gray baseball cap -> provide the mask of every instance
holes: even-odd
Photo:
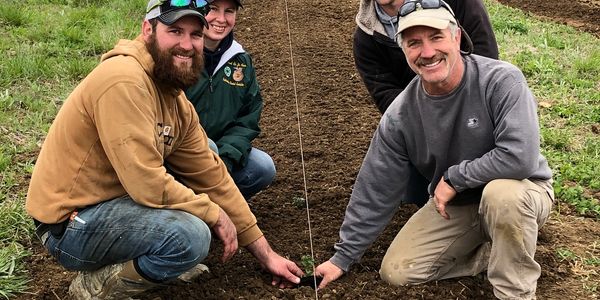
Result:
[[[145,19],[148,20],[156,18],[162,23],[167,25],[171,25],[176,22],[181,18],[185,16],[197,16],[205,27],[208,28],[208,24],[205,18],[205,16],[208,11],[208,3],[213,1],[201,0],[151,0],[148,2]]]

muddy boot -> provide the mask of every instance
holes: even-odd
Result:
[[[192,283],[194,279],[198,277],[200,274],[204,273],[209,272],[209,268],[206,265],[202,264],[197,264],[196,266],[182,274],[178,277],[178,279],[184,282],[188,283]]]
[[[72,282],[69,288],[69,294],[72,298],[78,300],[115,299],[130,299],[131,296],[141,293],[157,285],[148,281],[140,276],[136,271],[132,261],[124,263],[106,266],[98,270],[90,272],[80,272]]]

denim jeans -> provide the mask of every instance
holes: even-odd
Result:
[[[78,211],[76,219],[70,221],[62,237],[50,236],[44,245],[51,255],[55,257],[60,264],[69,270],[90,271],[98,269],[106,265],[124,262],[136,259],[142,276],[157,282],[162,282],[176,277],[198,264],[208,255],[211,239],[210,228],[200,219],[186,212],[177,210],[159,209],[139,205],[128,196],[118,198],[87,207]]]
[[[266,188],[274,179],[276,173],[276,169],[272,158],[266,153],[256,148],[252,148],[250,152],[246,166],[240,169],[234,170],[230,174],[238,188],[247,201],[257,193]],[[209,139],[209,146],[214,152],[218,154],[218,149],[215,143]]]

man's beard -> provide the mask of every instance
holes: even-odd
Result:
[[[155,64],[153,72],[154,76],[159,82],[181,89],[185,89],[191,86],[197,82],[200,76],[200,73],[204,67],[204,60],[201,54],[192,50],[187,51],[177,47],[164,50],[160,49],[156,37],[156,33],[154,32],[146,46],[153,59]],[[182,65],[177,67],[174,63],[174,55],[192,56],[192,65],[189,67]]]

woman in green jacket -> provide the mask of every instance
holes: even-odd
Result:
[[[238,9],[242,6],[240,0],[215,0],[210,3],[210,11],[206,17],[209,27],[204,33],[204,50],[205,68],[200,80],[193,86],[186,90],[186,96],[194,105],[203,127],[212,143],[211,147],[220,157],[227,166],[229,172],[243,195],[247,200],[270,184],[274,178],[276,170],[272,158],[266,153],[252,146],[251,142],[260,134],[259,122],[263,104],[251,58],[234,39],[233,34]]]

